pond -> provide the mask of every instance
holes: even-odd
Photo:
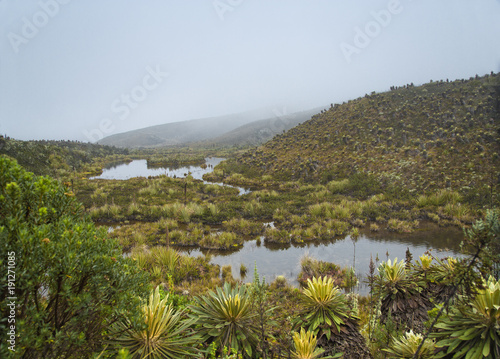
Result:
[[[108,168],[104,168],[102,174],[98,176],[89,179],[104,179],[125,180],[136,177],[142,177],[166,175],[170,177],[186,177],[188,173],[195,179],[202,180],[204,174],[212,172],[214,167],[224,160],[226,158],[210,157],[205,159],[206,169],[199,166],[167,167],[159,167],[152,168],[147,166],[147,160],[134,160],[128,163],[122,163]]]
[[[239,251],[230,253],[219,251],[203,251],[196,249],[182,251],[192,256],[212,254],[212,263],[222,265],[231,265],[233,277],[240,279],[239,267],[243,263],[247,268],[246,282],[252,282],[254,266],[256,264],[260,277],[264,276],[269,284],[279,275],[283,275],[290,284],[298,286],[297,277],[300,271],[300,261],[303,256],[308,255],[316,259],[332,262],[343,267],[354,267],[360,282],[355,291],[363,295],[368,294],[369,290],[364,280],[369,272],[370,257],[377,264],[388,259],[392,260],[396,257],[400,260],[405,258],[407,248],[412,253],[414,261],[427,251],[431,250],[432,255],[438,258],[449,256],[459,256],[459,245],[463,237],[463,233],[460,229],[452,227],[441,228],[432,223],[424,222],[415,233],[405,234],[397,234],[387,231],[371,232],[367,229],[361,230],[358,238],[355,242],[348,236],[334,240],[313,242],[300,246],[270,246],[262,244],[258,245],[257,240],[247,241]]]
[[[463,233],[460,229],[452,227],[446,228],[440,228],[434,223],[424,222],[416,232],[409,234],[397,234],[383,230],[376,232],[372,232],[367,229],[361,230],[358,238],[355,242],[351,237],[339,238],[329,241],[317,241],[308,243],[301,246],[287,246],[265,245],[262,237],[260,246],[257,240],[246,241],[241,249],[236,252],[190,250],[183,248],[179,249],[193,256],[212,254],[212,264],[231,265],[233,277],[240,279],[240,265],[244,264],[247,269],[246,282],[252,281],[254,265],[256,264],[260,277],[264,276],[267,282],[271,282],[279,275],[283,275],[290,284],[297,285],[297,277],[300,271],[300,261],[303,256],[308,255],[317,259],[335,263],[344,267],[353,267],[360,281],[356,291],[364,296],[369,290],[363,280],[369,272],[370,257],[379,263],[389,258],[404,259],[406,250],[410,250],[414,260],[432,248],[432,254],[439,258],[459,255],[459,245],[463,237]],[[105,169],[100,176],[91,178],[124,180],[135,177],[141,177],[165,175],[172,177],[185,177],[189,172],[195,179],[203,180],[202,175],[210,172],[225,158],[210,157],[206,159],[207,167],[195,166],[188,166],[177,168],[147,168],[147,160],[137,160]],[[240,195],[251,192],[249,190],[237,187]]]
[[[212,157],[205,158],[206,167],[192,165],[180,167],[158,167],[152,168],[147,166],[147,160],[134,160],[128,163],[121,163],[104,169],[100,176],[91,177],[91,179],[125,180],[136,177],[144,177],[166,175],[170,177],[185,178],[189,173],[194,179],[201,180],[205,183],[209,183],[224,186],[236,188],[239,190],[239,196],[250,192],[251,190],[221,183],[214,183],[203,180],[203,175],[212,172],[214,167],[224,160],[226,158]]]

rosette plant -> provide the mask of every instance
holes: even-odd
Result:
[[[448,315],[444,317],[436,324],[437,332],[431,335],[437,339],[436,347],[441,348],[439,355],[435,358],[449,357],[454,359],[465,358],[469,359],[496,358],[500,358],[500,283],[491,276],[483,289],[479,289],[474,299],[466,304],[452,308]]]
[[[341,292],[339,288],[334,286],[332,277],[314,277],[307,280],[307,288],[304,288],[301,297],[302,310],[300,312],[295,324],[297,326],[303,327],[317,336],[318,346],[326,350],[324,354],[333,355],[336,353],[343,352],[344,358],[371,358],[364,339],[359,331],[358,324],[358,319],[353,310],[349,307],[347,299]]]
[[[389,358],[400,359],[410,359],[414,358],[416,352],[419,346],[423,339],[423,335],[421,334],[415,333],[411,330],[404,334],[401,338],[394,340],[390,345],[388,349],[383,350],[389,354]],[[429,359],[434,358],[435,343],[434,340],[427,339],[422,346],[416,359]]]
[[[341,330],[341,326],[346,324],[346,321],[349,317],[351,312],[348,306],[345,297],[341,292],[340,289],[333,284],[333,278],[324,276],[326,277],[312,278],[307,280],[307,288],[304,289],[301,298],[303,319],[302,321],[309,331],[313,332],[316,335],[325,335],[328,340],[330,340],[332,333],[339,334]]]
[[[218,287],[215,291],[211,291],[206,295],[195,298],[195,304],[191,306],[192,316],[198,325],[197,332],[201,335],[203,340],[210,342],[215,342],[220,351],[225,347],[244,353],[247,357],[251,357],[254,350],[258,342],[257,329],[254,323],[254,318],[257,314],[252,312],[251,300],[249,295],[244,286],[236,286],[232,288],[231,284],[226,282],[223,288]]]
[[[422,288],[410,276],[403,260],[398,261],[396,257],[393,263],[390,259],[380,264],[379,269],[379,274],[376,279],[374,285],[375,292],[379,294],[381,298],[381,321],[385,322],[390,313],[392,318],[399,326],[404,325],[414,329],[423,329],[423,322],[428,319],[427,310],[432,307],[430,302],[426,296],[421,294]]]
[[[322,357],[324,349],[315,347],[317,346],[317,341],[316,337],[313,332],[309,331],[305,331],[304,328],[301,328],[300,332],[294,332],[293,335],[294,348],[296,349],[292,353],[292,358],[297,359],[315,359],[321,357],[325,359],[330,358],[338,358],[342,356],[341,352],[335,355],[336,356]]]
[[[141,307],[144,321],[143,323],[131,323],[128,319],[117,323],[113,328],[113,332],[117,335],[110,342],[119,348],[128,349],[132,358],[142,359],[146,358],[155,359],[165,358],[170,359],[175,359],[181,357],[195,356],[196,352],[193,348],[199,339],[189,327],[193,324],[193,320],[185,319],[182,311],[177,311],[172,304],[168,304],[168,294],[162,300],[159,291],[159,286],[151,292],[148,302]]]

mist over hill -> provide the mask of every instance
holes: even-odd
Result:
[[[235,145],[252,146],[261,144],[271,139],[277,134],[285,132],[299,124],[308,120],[314,115],[321,111],[324,107],[319,107],[310,110],[291,113],[287,113],[285,108],[281,112],[278,110],[274,110],[275,116],[265,119],[252,122],[239,127],[220,136],[199,143],[199,145],[210,145],[231,146]]]
[[[235,114],[163,124],[117,134],[106,137],[98,141],[99,144],[130,148],[144,147],[149,148],[185,145],[197,142],[204,144],[235,144],[243,142],[250,144],[261,144],[276,134],[295,126],[299,122],[307,120],[320,109],[288,114],[285,109],[262,109]]]

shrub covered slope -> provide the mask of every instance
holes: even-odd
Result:
[[[468,201],[483,205],[492,205],[492,193],[498,190],[499,175],[500,75],[493,74],[464,80],[431,82],[418,87],[411,84],[382,93],[374,93],[340,105],[334,105],[314,116],[308,121],[274,138],[256,150],[246,152],[226,164],[226,171],[243,173],[247,177],[270,175],[277,179],[324,183],[349,177],[357,173],[368,174],[380,184],[392,183],[407,188],[410,192],[429,193],[442,188],[450,188],[460,192]]]

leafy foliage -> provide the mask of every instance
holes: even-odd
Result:
[[[440,320],[436,326],[438,331],[432,335],[438,340],[436,346],[443,349],[438,357],[446,357],[451,354],[453,359],[464,358],[496,358],[500,357],[500,282],[490,277],[484,289],[480,289],[475,297],[471,302],[459,307],[454,307],[447,316]]]
[[[147,289],[147,279],[138,269],[132,260],[124,257],[116,241],[108,239],[105,230],[96,230],[95,225],[83,216],[81,205],[75,200],[71,191],[49,177],[37,177],[23,169],[13,160],[0,155],[0,260],[3,267],[8,257],[15,257],[15,294],[16,300],[17,354],[31,358],[50,358],[87,357],[101,346],[105,338],[107,328],[128,312],[131,320],[135,320],[134,311],[129,309]],[[0,283],[0,298],[2,318],[7,318],[6,306],[8,298],[7,284],[3,279]],[[0,345],[1,356],[5,357],[5,340]],[[0,327],[4,333],[6,322],[1,322]]]
[[[101,157],[113,155],[124,155],[130,152],[126,149],[121,149],[113,147],[75,141],[47,141],[43,140],[35,141],[22,141],[0,136],[0,154],[7,155],[17,160],[17,162],[27,170],[31,171],[38,175],[47,175],[56,176],[62,174],[66,174],[76,169],[80,169],[85,165],[89,165],[97,157]]]
[[[263,353],[264,357],[266,357],[269,350],[268,345],[269,333],[269,329],[271,326],[276,324],[272,317],[273,312],[276,308],[268,305],[268,286],[264,278],[261,280],[258,273],[256,264],[255,263],[254,272],[254,278],[252,283],[250,286],[250,295],[253,310],[257,313],[256,320],[258,324],[259,334],[259,343],[258,350]]]
[[[478,259],[477,272],[481,273],[483,277],[487,277],[490,272],[496,275],[499,280],[500,268],[500,209],[487,210],[484,219],[478,220],[469,228],[465,232],[465,237],[462,244],[463,248],[472,252],[478,252]],[[473,286],[473,282],[478,282],[476,277],[473,272],[468,279],[470,286]]]

